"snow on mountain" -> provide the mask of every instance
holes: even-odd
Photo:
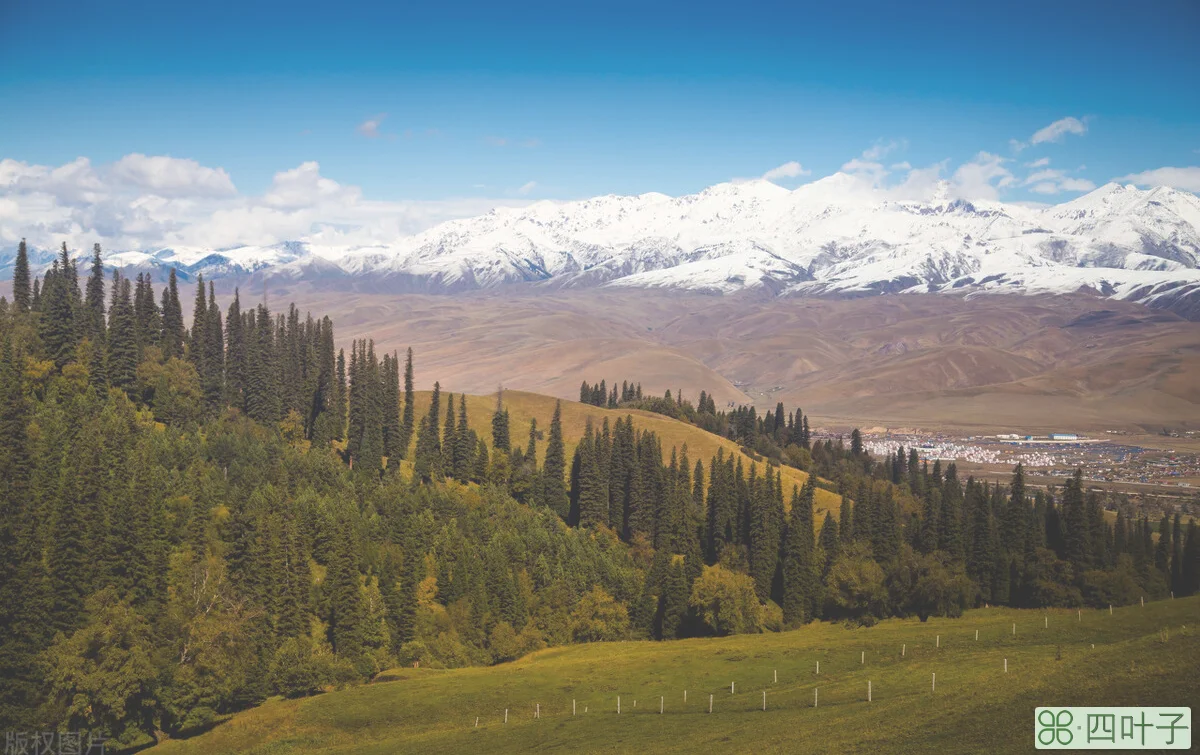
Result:
[[[415,235],[372,246],[336,247],[303,240],[262,247],[162,249],[109,255],[109,263],[123,268],[161,271],[170,265],[189,277],[238,277],[252,274],[327,281],[346,278],[380,290],[449,292],[521,284],[566,287],[603,286],[688,289],[721,294],[758,287],[777,294],[850,295],[909,292],[1030,293],[1087,291],[1187,311],[1200,311],[1200,200],[1194,194],[1163,187],[1146,190],[1111,183],[1072,201],[1043,209],[993,202],[971,202],[954,198],[945,184],[924,201],[898,199],[857,176],[838,173],[790,191],[764,179],[719,184],[692,195],[603,196],[572,202],[540,202],[521,208],[499,208],[481,216],[446,222]],[[48,264],[53,255],[38,251],[34,266]],[[0,253],[0,275],[11,263],[11,253]]]

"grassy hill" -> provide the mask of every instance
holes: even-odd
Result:
[[[598,430],[606,417],[613,426],[617,419],[633,414],[637,429],[654,431],[661,440],[665,456],[669,457],[671,447],[687,444],[691,463],[702,460],[707,474],[710,460],[721,447],[727,452],[741,455],[748,470],[752,460],[741,452],[737,444],[696,427],[658,414],[637,410],[612,410],[564,400],[562,404],[562,421],[568,464],[589,418]],[[530,419],[536,418],[543,438],[538,447],[539,462],[544,461],[545,439],[557,399],[546,395],[516,391],[504,391],[504,403],[510,413],[510,432],[514,445],[525,446],[528,436]],[[491,419],[495,408],[496,396],[467,396],[468,419],[470,426],[491,444]],[[815,497],[818,526],[826,510],[832,510],[836,518],[841,497],[818,487]],[[793,485],[802,486],[807,479],[807,473],[783,466],[782,471],[786,505]],[[418,418],[428,412],[430,392],[416,392],[415,410]],[[455,403],[457,412],[458,398],[456,394]]]
[[[1185,705],[1200,698],[1200,596],[1106,611],[981,609],[960,619],[890,620],[865,630],[820,623],[786,633],[677,641],[609,643],[549,649],[508,665],[452,670],[404,669],[385,674],[374,684],[302,700],[271,700],[194,739],[167,743],[155,749],[166,755],[197,753],[273,753],[516,752],[534,749],[568,752],[1008,752],[1032,750],[1033,710],[1037,705]],[[819,688],[819,707],[813,708],[814,690]]]

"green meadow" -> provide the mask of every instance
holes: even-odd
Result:
[[[453,670],[399,669],[384,674],[371,684],[299,700],[273,699],[189,740],[168,742],[154,749],[168,755],[191,753],[450,753],[546,751],[571,752],[1020,752],[1033,750],[1034,708],[1040,705],[1188,705],[1200,700],[1200,596],[1113,609],[973,610],[960,619],[888,620],[864,629],[820,622],[790,632],[675,641],[602,643],[549,649],[504,665]]]

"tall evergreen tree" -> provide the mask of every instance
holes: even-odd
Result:
[[[91,270],[86,286],[83,313],[83,325],[85,333],[91,344],[91,357],[89,365],[90,380],[93,385],[102,390],[107,385],[106,364],[106,346],[107,334],[104,271],[102,261],[100,244],[94,244]]]
[[[398,444],[400,459],[405,456],[415,428],[414,421],[415,416],[414,397],[413,350],[408,347],[404,373],[404,404]]]
[[[24,238],[19,242],[17,254],[14,265],[13,280],[13,301],[17,312],[22,313],[29,311],[32,305],[31,284],[31,276],[26,242]]]
[[[459,401],[458,423],[455,435],[455,444],[453,456],[454,464],[454,476],[464,483],[470,481],[476,446],[474,436],[469,427],[465,394],[460,394]]]
[[[561,416],[561,402],[556,402],[555,410],[550,424],[545,459],[540,479],[541,489],[540,504],[559,514],[563,519],[567,519],[569,504],[565,479],[566,465]]]
[[[182,357],[184,353],[185,330],[181,303],[178,292],[176,268],[172,267],[169,272],[168,285],[163,294],[161,345],[164,358]],[[264,304],[261,311],[266,312]],[[268,327],[270,323],[269,317],[267,323]]]
[[[129,392],[133,390],[136,379],[136,372],[138,361],[138,349],[135,317],[130,298],[131,287],[128,279],[122,278],[118,272],[114,270],[111,296],[112,300],[109,315],[109,337],[107,343],[107,375],[111,385]]]
[[[509,415],[503,404],[503,389],[498,389],[497,394],[497,405],[492,420],[493,449],[507,454],[511,452],[511,443],[509,425]]]
[[[782,606],[785,625],[792,626],[803,624],[812,618],[818,592],[813,561],[813,501],[815,494],[812,475],[801,491],[793,489],[791,509],[783,551],[783,585]],[[826,526],[831,526],[832,520],[827,518]]]

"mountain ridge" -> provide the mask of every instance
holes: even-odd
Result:
[[[556,288],[609,287],[689,290],[717,294],[760,288],[773,295],[856,296],[896,293],[1025,294],[1082,292],[1170,309],[1192,320],[1200,317],[1200,199],[1190,193],[1165,187],[1143,189],[1111,182],[1071,201],[1043,208],[958,197],[946,182],[934,186],[925,199],[904,198],[899,190],[881,190],[860,177],[839,173],[790,190],[762,179],[716,184],[695,194],[673,197],[662,194],[608,195],[567,202],[540,201],[521,208],[498,208],[479,216],[448,221],[411,236],[373,245],[331,246],[314,237],[267,246],[189,247],[121,251],[106,256],[109,266],[163,275],[172,266],[184,277],[302,280],[331,285],[367,285],[378,291],[444,293],[532,284]],[[51,252],[37,250],[34,264],[49,265]],[[0,253],[0,275],[11,263],[12,253]]]

